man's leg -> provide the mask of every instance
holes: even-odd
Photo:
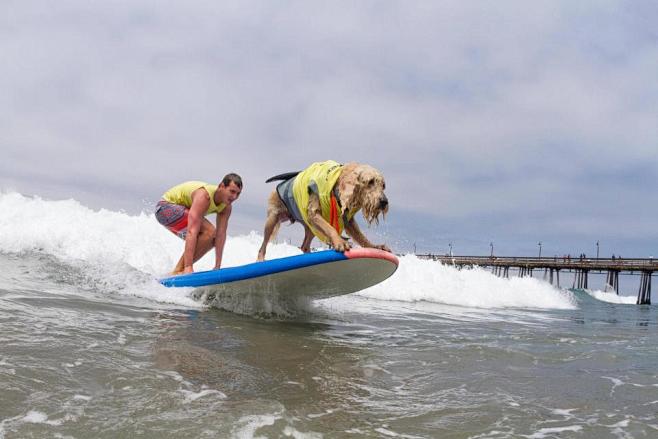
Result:
[[[204,218],[201,224],[201,229],[198,234],[197,243],[193,260],[194,264],[209,251],[214,245],[215,233],[215,229],[214,225]],[[184,270],[184,256],[182,255],[172,273],[173,274],[181,274]]]

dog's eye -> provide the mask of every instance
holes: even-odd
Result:
[[[374,177],[372,180],[371,178],[368,182],[368,185],[371,186],[373,186],[375,182]]]

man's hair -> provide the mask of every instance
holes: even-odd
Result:
[[[222,184],[225,186],[229,186],[231,182],[235,183],[235,185],[242,189],[243,185],[241,177],[237,174],[233,173],[228,173],[230,174],[225,175],[222,180]]]

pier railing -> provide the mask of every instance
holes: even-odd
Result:
[[[658,260],[651,258],[594,258],[580,257],[574,258],[569,256],[557,257],[480,256],[464,256],[429,254],[416,254],[418,258],[438,261],[442,263],[459,267],[477,266],[482,267],[491,267],[494,274],[504,277],[509,277],[510,268],[517,269],[520,277],[533,276],[533,271],[543,269],[546,279],[560,287],[560,272],[568,272],[575,273],[573,287],[588,289],[588,276],[590,272],[607,273],[606,283],[618,293],[619,279],[619,273],[636,274],[641,275],[637,304],[651,304],[651,280],[653,273],[658,271]]]

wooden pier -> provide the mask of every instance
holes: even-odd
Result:
[[[641,275],[637,300],[637,304],[651,304],[651,281],[653,273],[658,271],[658,261],[652,258],[643,259],[635,258],[631,259],[621,258],[610,259],[604,258],[541,257],[512,257],[490,256],[458,256],[427,254],[416,254],[418,258],[439,261],[444,264],[460,267],[489,267],[494,274],[503,277],[509,277],[510,268],[517,270],[519,277],[532,277],[535,270],[544,270],[544,278],[552,284],[560,287],[560,272],[575,273],[572,288],[587,289],[589,285],[588,279],[590,273],[607,273],[606,284],[619,294],[619,273]]]

